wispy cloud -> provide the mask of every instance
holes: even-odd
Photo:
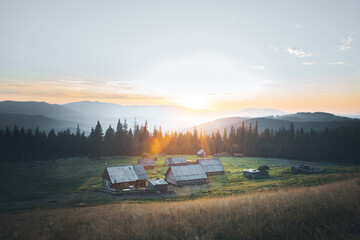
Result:
[[[289,47],[287,50],[290,55],[293,55],[299,57],[312,57],[313,55],[312,53],[303,51],[304,50],[293,48],[295,47]]]
[[[252,66],[252,70],[253,69],[261,70],[262,71],[266,69],[264,66],[258,65],[260,66]]]
[[[317,63],[313,62],[304,62],[301,64],[306,65],[313,65]]]
[[[280,49],[272,45],[269,45],[269,49],[275,52],[280,52]]]
[[[347,63],[342,61],[338,61],[336,62],[331,62],[328,64],[333,65],[344,65]]]
[[[343,51],[350,50],[352,46],[352,44],[354,40],[353,36],[351,33],[346,39],[342,40],[342,45],[338,46],[337,49],[339,51]]]

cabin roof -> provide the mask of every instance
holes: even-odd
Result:
[[[169,164],[186,164],[187,162],[185,157],[171,157],[173,158],[169,158],[165,159],[167,160]]]
[[[223,166],[219,158],[215,158],[211,159],[198,159],[197,162],[198,163],[202,166],[205,172],[223,172],[225,171]]]
[[[256,169],[246,169],[248,170],[243,170],[243,172],[254,173],[259,173],[260,171]]]
[[[155,159],[153,158],[143,158],[145,159],[140,159],[138,160],[138,164],[145,166],[155,166]]]
[[[104,170],[107,171],[111,182],[114,184],[118,183],[131,182],[139,180],[144,180],[148,178],[143,166],[139,165],[126,165],[125,166],[109,167]]]
[[[171,166],[168,171],[167,174],[169,171],[173,171],[172,172],[176,181],[183,181],[201,179],[206,179],[207,177],[204,170],[203,169],[200,165],[185,165],[183,166]]]
[[[203,153],[205,152],[203,151],[205,150],[201,149],[196,153],[199,155]]]
[[[153,185],[167,185],[168,183],[162,178],[155,178],[153,179],[148,179],[149,182]]]

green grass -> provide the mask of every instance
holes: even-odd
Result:
[[[198,198],[239,194],[248,192],[274,190],[292,187],[309,186],[321,184],[359,176],[359,166],[355,165],[324,163],[312,163],[292,160],[243,157],[245,158],[221,158],[225,171],[224,175],[209,176],[207,185],[175,188],[176,196],[157,196],[126,199],[93,192],[93,187],[100,186],[102,181],[101,176],[106,167],[133,164],[137,164],[138,157],[111,157],[98,160],[92,160],[85,158],[78,158],[61,159],[48,161],[0,163],[0,192],[0,204],[33,199],[59,194],[64,196],[74,194],[78,196],[56,204],[63,206],[76,204],[80,202],[99,204],[122,201],[135,202],[148,201],[181,200]],[[265,164],[270,166],[270,178],[251,180],[243,177],[242,170],[252,168],[256,168]],[[290,165],[309,164],[324,168],[325,172],[311,175],[290,173]],[[147,171],[149,178],[164,177],[168,167],[164,166],[166,157],[159,157],[155,169]],[[190,160],[195,161],[198,157],[193,155],[185,157]]]

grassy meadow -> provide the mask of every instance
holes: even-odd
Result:
[[[352,179],[311,187],[303,187],[276,191],[256,192],[235,196],[193,200],[177,202],[159,202],[130,204],[126,203],[80,208],[43,209],[11,213],[3,213],[0,217],[0,239],[360,239],[360,179]]]
[[[0,193],[0,211],[8,211],[42,207],[51,208],[71,207],[81,205],[99,205],[120,202],[169,201],[179,201],[191,199],[218,197],[242,194],[250,192],[265,191],[296,187],[317,185],[359,176],[360,167],[353,165],[325,163],[313,163],[291,160],[247,157],[241,158],[221,158],[225,171],[225,175],[210,176],[206,185],[195,186],[173,187],[173,194],[150,194],[139,196],[115,196],[95,191],[94,188],[100,186],[102,181],[101,176],[105,167],[131,164],[136,164],[138,157],[123,157],[103,158],[99,160],[92,160],[85,158],[74,158],[45,161],[19,162],[6,162],[0,163]],[[269,178],[255,180],[243,178],[242,169],[256,168],[264,164],[270,166]],[[290,170],[290,165],[309,164],[324,168],[325,172],[318,174],[293,174]],[[164,166],[166,157],[162,155],[157,162],[154,170],[147,170],[148,178],[164,177],[167,167]],[[197,156],[186,156],[189,160],[196,161]]]

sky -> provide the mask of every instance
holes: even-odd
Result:
[[[0,100],[29,101],[44,101],[58,104],[85,100],[116,103],[124,105],[177,105],[194,109],[227,110],[236,110],[244,108],[274,108],[289,112],[306,111],[326,111],[336,113],[360,113],[360,1],[226,1],[197,0],[185,1],[31,1],[1,0],[0,8]]]

